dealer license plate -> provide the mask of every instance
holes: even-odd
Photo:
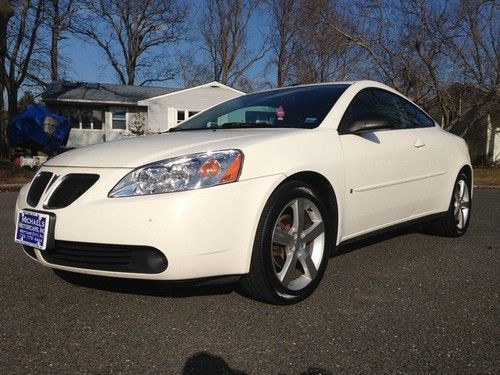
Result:
[[[15,237],[15,241],[22,244],[42,250],[46,250],[49,233],[49,228],[50,218],[49,214],[20,210],[18,214],[16,225]]]

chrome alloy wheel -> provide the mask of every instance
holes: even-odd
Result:
[[[272,241],[272,260],[275,273],[282,286],[290,290],[300,290],[307,286],[316,276],[322,260],[325,249],[325,225],[318,207],[310,200],[306,198],[297,198],[288,203],[279,215],[274,227]]]
[[[468,185],[466,181],[461,178],[457,183],[454,190],[454,213],[455,223],[458,229],[461,230],[466,226],[469,214],[470,206],[470,194]]]

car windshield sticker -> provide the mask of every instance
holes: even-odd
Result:
[[[285,115],[285,112],[283,106],[280,105],[276,110],[277,120],[282,121]]]

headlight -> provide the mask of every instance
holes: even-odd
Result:
[[[243,155],[240,150],[224,150],[190,155],[168,159],[146,165],[136,169],[124,177],[110,192],[108,196],[113,198],[165,193],[197,189],[236,181],[240,173]]]

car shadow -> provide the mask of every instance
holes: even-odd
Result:
[[[220,295],[226,295],[234,292],[244,297],[255,299],[251,296],[247,295],[239,286],[236,279],[227,279],[223,281],[219,279],[207,279],[200,281],[172,282],[148,280],[115,278],[82,274],[53,269],[54,273],[64,281],[76,286],[112,292],[128,294],[175,298],[185,298],[197,296]],[[427,234],[425,227],[417,225],[392,230],[362,239],[343,245],[339,246],[335,254],[331,255],[330,259],[334,257],[341,256],[360,249],[398,237],[405,235],[417,233],[422,234]]]
[[[118,293],[175,298],[184,298],[196,296],[217,295],[222,295],[229,294],[237,290],[237,286],[234,282],[230,283],[207,285],[190,282],[170,282],[149,280],[131,279],[115,278],[74,273],[53,269],[54,273],[63,280],[75,286],[88,288]]]
[[[216,374],[239,375],[243,375],[247,374],[246,372],[232,368],[229,365],[223,358],[212,354],[204,352],[200,352],[195,354],[186,360],[182,373],[182,375],[195,375]]]
[[[207,352],[200,352],[189,357],[186,361],[182,371],[182,375],[198,375],[213,374],[236,375],[244,375],[248,374],[247,372],[233,368],[228,364],[224,358]],[[332,371],[317,367],[308,367],[305,371],[297,372],[286,372],[292,375],[294,374],[303,375],[332,375]]]
[[[419,234],[428,235],[427,230],[425,226],[416,224],[411,226],[395,229],[385,232],[378,234],[368,236],[370,237],[363,238],[344,244],[342,244],[338,247],[336,252],[332,254],[330,258],[341,256],[360,249],[398,237],[410,234]]]

